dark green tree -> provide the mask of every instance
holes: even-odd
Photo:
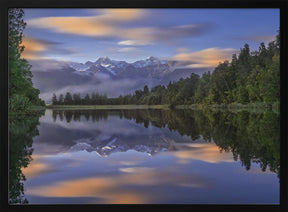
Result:
[[[143,91],[144,95],[148,95],[149,93],[149,89],[147,85],[145,85]]]
[[[80,93],[76,93],[74,94],[73,95],[73,101],[74,105],[81,105],[81,98]]]
[[[17,8],[9,8],[8,13],[8,46],[9,68],[9,107],[10,111],[20,111],[27,110],[31,104],[38,105],[43,105],[43,101],[38,97],[39,93],[39,90],[33,87],[32,78],[33,76],[30,70],[31,67],[25,59],[21,58],[21,54],[22,54],[24,50],[24,46],[22,44],[23,32],[26,26],[26,24],[23,19],[24,13],[23,9]],[[25,104],[22,103],[25,102]]]
[[[88,93],[87,93],[84,98],[83,103],[85,105],[89,105],[90,103],[90,97]]]
[[[57,105],[58,104],[57,97],[55,93],[53,93],[52,101],[52,105]]]
[[[97,103],[96,93],[94,92],[92,92],[91,99],[91,103],[92,105],[96,105]]]
[[[195,93],[195,102],[198,103],[203,103],[208,104],[211,102],[208,102],[207,98],[209,94],[210,82],[211,75],[209,70],[209,72],[207,73],[205,72],[200,79]]]
[[[71,92],[67,92],[64,99],[64,104],[67,105],[72,105],[73,103],[72,97],[70,93]]]
[[[63,94],[60,94],[58,101],[59,106],[60,105],[63,105],[64,103],[64,99]]]

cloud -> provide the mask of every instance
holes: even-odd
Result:
[[[153,43],[148,41],[142,40],[125,40],[123,41],[119,41],[118,44],[119,45],[135,46],[141,46],[150,45]]]
[[[22,57],[26,59],[39,59],[40,57],[39,53],[40,54],[49,48],[50,43],[48,43],[45,41],[29,37],[24,36],[23,38],[23,42],[22,43],[25,47],[25,48],[22,54]]]
[[[126,52],[137,51],[138,49],[134,47],[124,47],[126,48],[122,48],[118,49],[118,52]]]
[[[109,20],[109,18],[113,20],[120,21],[129,21],[129,22],[133,20],[133,19],[137,19],[145,17],[147,15],[145,11],[146,10],[136,9],[104,9],[104,14],[105,12],[107,17]]]
[[[184,37],[189,37],[198,36],[206,32],[211,27],[208,23],[198,24],[181,25],[171,26],[165,26],[151,27],[143,26],[139,23],[135,26],[131,26],[129,23],[141,20],[149,15],[149,11],[142,9],[104,9],[100,10],[96,10],[98,13],[97,15],[88,16],[50,17],[44,17],[27,20],[29,27],[33,27],[47,29],[59,33],[63,33],[84,36],[94,37],[100,39],[118,39],[123,40],[118,42],[118,45],[148,45],[154,42],[154,41],[163,42]]]
[[[139,48],[137,48],[133,46],[124,46],[122,47],[117,47],[107,48],[105,51],[106,54],[113,54],[117,53],[117,56],[121,55],[126,58],[138,56],[144,56],[146,55],[144,50]]]
[[[66,62],[53,59],[43,59],[38,57],[34,58],[28,58],[30,57],[26,58],[29,59],[29,64],[32,65],[31,71],[34,72],[38,72],[49,71],[53,70],[58,71],[65,67],[67,67],[67,63]]]
[[[72,49],[64,48],[59,48],[58,46],[62,44],[61,42],[57,42],[51,41],[30,37],[25,36],[24,35],[22,44],[25,46],[24,50],[21,57],[30,60],[34,60],[49,59],[49,54],[52,54],[54,59],[59,55],[65,55],[74,54],[76,51]]]
[[[168,38],[170,39],[180,37],[190,37],[202,35],[204,33],[209,29],[210,29],[211,25],[206,23],[204,24],[199,24],[181,25],[173,26],[169,27],[165,27],[161,28],[157,31],[155,32],[158,32],[157,35],[160,40],[160,38],[164,39],[163,38],[167,39]]]
[[[209,29],[210,29],[210,24],[193,24],[189,25],[182,25],[170,26],[148,27],[138,27],[126,29],[121,30],[120,32],[123,32],[124,38],[128,38],[130,40],[139,40],[143,43],[144,42],[148,43],[161,42],[168,42],[175,41],[175,40],[187,37],[192,38],[190,37],[198,36],[204,33]],[[127,44],[132,43],[136,44],[135,43],[137,42],[133,42],[129,41],[130,42],[123,42]]]
[[[100,21],[95,17],[47,17],[43,18],[39,18],[28,21],[27,21],[30,26],[40,28],[46,28],[51,30],[55,32],[73,34],[79,35],[94,36],[104,36],[114,32],[112,27],[103,23]]]
[[[177,53],[184,53],[185,51],[185,53],[189,52],[189,49],[181,47],[176,49]]]
[[[263,35],[259,36],[248,36],[238,37],[238,39],[247,41],[260,42],[270,42],[276,39],[276,36],[272,35]]]
[[[106,9],[101,11],[105,14],[93,16],[77,17],[79,16],[61,17],[48,17],[38,18],[27,20],[27,22],[30,27],[43,28],[51,30],[55,32],[72,34],[77,35],[91,36],[95,37],[104,36],[112,36],[118,33],[119,28],[119,24],[129,22],[133,20],[138,18],[143,17],[144,13],[142,10],[120,9]]]
[[[217,66],[220,62],[222,62],[226,60],[230,60],[232,54],[237,52],[237,50],[230,48],[221,49],[217,48],[209,48],[198,51],[192,52],[187,52],[181,51],[175,55],[169,58],[169,59],[179,61],[177,66],[184,66],[193,68],[202,67],[213,67]]]
[[[117,51],[119,53],[126,54],[124,55],[131,56],[141,56],[146,55],[143,53],[145,52],[140,49],[133,47],[125,47],[123,48],[118,48]]]

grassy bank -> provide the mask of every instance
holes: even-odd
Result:
[[[26,110],[13,111],[9,111],[9,118],[17,118],[25,116],[33,116],[43,113],[43,111],[44,111],[46,107],[42,106],[38,106],[32,105],[31,107]]]
[[[255,112],[259,112],[272,111],[276,113],[280,113],[280,104],[281,103],[277,102],[273,104],[264,103],[260,103],[238,104],[225,104],[215,105],[217,104],[209,105],[200,104],[184,105],[177,105],[173,106],[173,109],[183,109],[202,110],[204,109],[229,111],[237,112],[242,111]],[[50,109],[67,110],[123,110],[144,109],[172,109],[169,105],[46,105],[46,108]],[[37,110],[37,108],[33,109]]]
[[[202,104],[182,105],[176,105],[175,108],[178,109],[187,109],[200,110],[207,109],[221,111],[229,111],[238,112],[242,111],[255,112],[259,112],[272,111],[276,113],[280,113],[280,102],[276,102],[272,104],[266,103],[257,103],[241,104],[237,103],[229,104],[218,104],[208,105]]]
[[[46,108],[51,109],[56,109],[71,110],[75,110],[79,109],[84,110],[119,110],[119,109],[123,110],[128,109],[126,110],[133,109],[169,109],[169,106],[167,105],[47,105]]]

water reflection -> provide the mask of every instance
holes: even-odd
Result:
[[[38,122],[39,117],[16,120],[10,123],[10,172],[15,172],[10,175],[10,195],[11,203],[38,203],[42,204],[73,203],[81,204],[116,203],[212,203],[220,204],[232,203],[279,203],[279,183],[276,176],[280,174],[280,160],[279,115],[272,113],[225,112],[180,110],[105,110],[46,110],[45,115]]]
[[[100,120],[107,120],[108,116],[118,116],[122,119],[133,120],[138,124],[142,124],[146,129],[151,125],[158,128],[163,128],[167,127],[170,131],[177,131],[181,136],[185,135],[190,137],[192,141],[203,137],[203,140],[209,142],[213,141],[222,151],[232,152],[235,161],[240,160],[248,171],[251,166],[251,162],[259,163],[263,172],[269,167],[271,171],[276,172],[280,177],[280,120],[279,115],[272,112],[258,113],[250,113],[246,111],[234,113],[219,111],[214,111],[172,110],[137,110],[101,111],[78,111],[68,110],[70,111],[53,110],[52,115],[55,123],[58,117],[62,122],[64,117],[68,124],[73,118],[73,121],[88,121],[97,122]],[[109,155],[115,147],[121,147],[124,152],[130,149],[139,149],[139,146],[145,146],[153,149],[149,154],[153,154],[161,150],[177,150],[174,144],[178,140],[162,137],[144,139],[142,143],[133,142],[131,145],[121,143],[117,143],[116,138],[103,142],[97,147],[87,146],[86,150],[91,151],[96,151],[101,155]],[[108,145],[114,142],[113,146]],[[78,144],[79,149],[82,144]],[[159,149],[155,149],[156,145]]]
[[[101,203],[119,203],[123,204],[128,203],[132,204],[139,203],[146,203],[151,202],[153,198],[157,200],[157,197],[149,195],[149,189],[154,190],[156,186],[157,188],[167,187],[173,185],[187,187],[202,187],[207,186],[205,180],[199,176],[188,173],[179,175],[175,175],[175,169],[165,169],[160,172],[155,168],[143,167],[135,167],[131,168],[121,168],[117,174],[102,176],[97,176],[82,178],[64,180],[56,184],[47,186],[41,186],[31,190],[30,194],[46,196],[47,197],[71,197],[69,198],[78,197],[95,197],[103,199]]]
[[[37,127],[39,124],[39,117],[45,113],[40,111],[39,114],[35,114],[35,116],[31,117],[23,117],[13,118],[9,119],[9,204],[24,204],[28,203],[28,201],[24,194],[24,183],[23,183],[26,179],[25,175],[22,172],[22,168],[27,167],[32,159],[31,157],[33,150],[32,146],[33,142],[33,138],[39,134]]]

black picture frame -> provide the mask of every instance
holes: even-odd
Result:
[[[1,31],[0,35],[1,43],[1,63],[0,75],[1,105],[1,123],[0,127],[1,131],[1,204],[0,211],[40,211],[45,210],[49,211],[58,210],[82,210],[86,211],[101,210],[124,210],[129,209],[134,210],[162,210],[166,207],[171,210],[175,210],[214,211],[256,211],[260,210],[275,211],[288,211],[287,200],[287,162],[288,160],[287,155],[288,151],[287,144],[288,139],[287,134],[287,122],[288,116],[286,111],[288,107],[287,102],[287,60],[288,62],[287,52],[288,48],[287,43],[287,22],[288,18],[287,13],[288,5],[288,1],[284,0],[197,0],[139,0],[135,1],[131,0],[98,0],[96,1],[90,0],[7,0],[2,0],[0,13],[1,15]],[[281,160],[280,205],[216,205],[215,204],[205,205],[200,204],[194,205],[137,205],[68,205],[8,205],[8,122],[8,47],[7,43],[8,37],[7,29],[8,19],[8,8],[12,7],[25,8],[280,8],[280,25],[281,29],[280,33],[281,45],[280,55],[281,67],[281,93],[280,108],[281,118],[280,122],[281,130],[280,134],[281,140]]]

